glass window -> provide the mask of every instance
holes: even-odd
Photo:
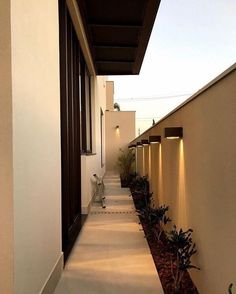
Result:
[[[81,52],[80,56],[80,60],[81,86],[81,136],[82,146],[81,151],[87,153],[91,153],[92,151],[92,132],[91,111],[91,87],[90,76],[86,65],[83,57]]]

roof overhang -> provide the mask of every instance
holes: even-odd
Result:
[[[77,0],[78,5],[82,18],[95,69],[97,75],[128,75],[139,74],[143,60],[151,33],[159,6],[161,0]]]

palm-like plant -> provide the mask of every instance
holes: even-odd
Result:
[[[120,105],[116,102],[115,101],[113,108],[114,106],[114,110],[120,111]]]
[[[117,161],[117,165],[119,170],[121,181],[123,181],[129,183],[131,175],[133,171],[133,168],[135,159],[135,155],[131,149],[124,150],[120,149],[120,154]]]
[[[171,266],[174,283],[174,288],[177,293],[180,289],[181,280],[182,280],[184,274],[187,269],[198,269],[199,271],[199,268],[191,263],[191,257],[197,252],[195,247],[195,243],[193,243],[191,235],[193,231],[190,229],[186,231],[184,231],[181,229],[178,231],[175,225],[173,228],[168,234],[168,239],[171,249],[175,256],[175,259],[174,264],[172,261],[172,268]]]

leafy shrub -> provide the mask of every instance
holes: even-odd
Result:
[[[173,228],[168,234],[168,239],[170,246],[171,250],[175,256],[174,264],[172,261],[172,273],[174,281],[174,287],[177,293],[179,291],[181,282],[182,279],[185,271],[189,269],[198,269],[199,271],[199,268],[191,263],[191,257],[197,252],[195,248],[195,243],[193,243],[191,235],[193,231],[190,229],[186,231],[184,231],[181,229],[178,231],[175,225]]]
[[[153,210],[153,220],[154,230],[154,234],[158,241],[160,241],[161,235],[163,234],[164,230],[164,225],[165,225],[172,220],[170,218],[166,216],[166,213],[169,209],[169,207],[164,205]]]
[[[136,175],[135,179],[134,177],[130,185],[131,192],[134,197],[136,193],[137,194],[142,194],[140,193],[147,194],[145,193],[149,192],[149,186],[148,177],[146,176],[141,177],[140,175]]]
[[[159,241],[162,234],[164,232],[163,227],[165,225],[172,220],[164,214],[168,211],[168,206],[161,206],[157,208],[152,207],[151,205],[151,201],[148,202],[150,203],[147,202],[145,207],[141,207],[143,208],[137,210],[139,216],[142,221],[146,223],[149,234],[153,234],[154,237]]]
[[[127,182],[128,183],[130,181],[134,166],[135,156],[135,155],[131,149],[124,150],[120,149],[120,154],[117,161],[117,164],[119,171],[121,179],[122,180]]]

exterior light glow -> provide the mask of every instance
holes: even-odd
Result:
[[[178,139],[183,138],[183,128],[181,127],[172,127],[168,128],[165,128],[164,133],[165,131],[165,138],[168,139]]]
[[[145,146],[149,145],[149,141],[145,139],[142,139],[141,142],[142,145]]]
[[[154,136],[149,136],[149,142],[150,144],[154,144],[161,143],[161,136],[157,135],[156,136],[152,135]]]
[[[141,142],[137,142],[136,145],[138,147],[142,147],[142,143]]]
[[[129,149],[133,149],[137,146],[134,144],[132,144],[128,146]]]

